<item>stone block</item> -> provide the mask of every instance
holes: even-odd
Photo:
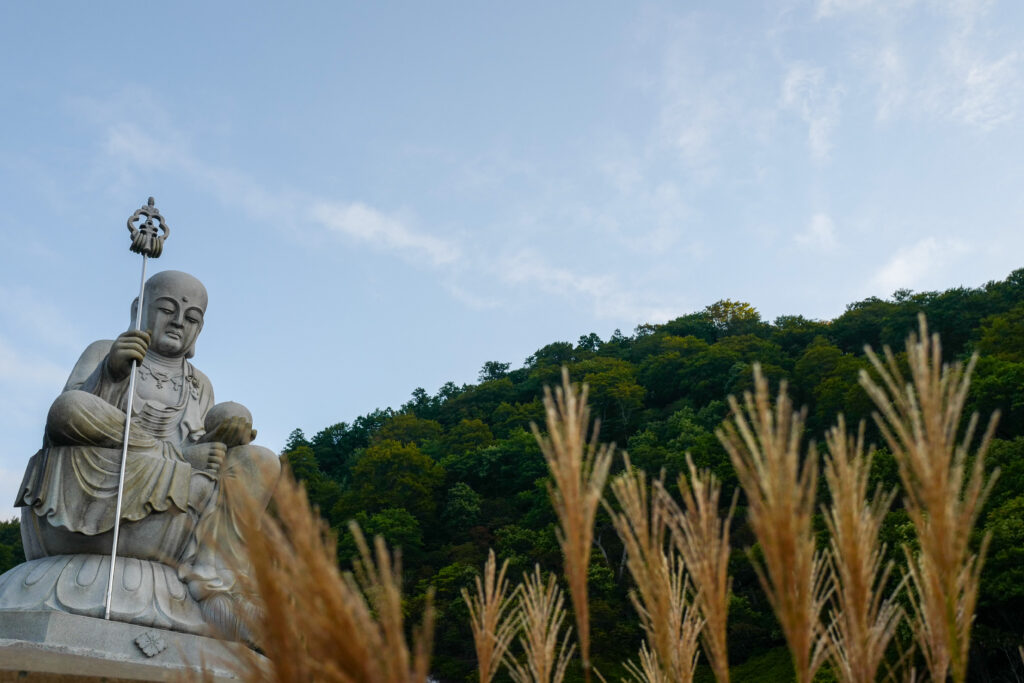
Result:
[[[48,610],[29,611],[0,611],[0,681],[135,681],[177,681],[200,677],[204,669],[210,681],[238,683],[227,664],[242,645],[201,636]]]

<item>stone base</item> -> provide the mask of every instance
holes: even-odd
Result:
[[[101,619],[104,615],[107,585],[110,572],[110,555],[84,554],[70,554],[43,557],[21,563],[0,576],[0,610],[32,611],[39,610],[54,610]],[[199,605],[171,566],[159,562],[120,556],[115,564],[111,605],[111,616],[113,621],[200,635],[209,635],[211,631]]]
[[[68,681],[176,681],[202,678],[201,671],[205,668],[207,681],[238,683],[238,678],[224,665],[232,660],[232,652],[246,646],[206,637],[47,610],[30,611],[0,611],[0,681],[31,681],[61,683]]]

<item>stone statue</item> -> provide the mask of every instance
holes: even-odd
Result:
[[[267,505],[280,473],[280,460],[271,450],[251,444],[256,435],[249,411],[237,403],[215,404],[211,381],[190,363],[207,309],[207,291],[197,279],[179,271],[164,271],[145,282],[142,327],[90,345],[77,362],[64,389],[49,409],[41,450],[31,457],[15,504],[22,509],[22,533],[27,561],[0,577],[0,610],[56,610],[86,616],[102,616],[110,558],[131,362],[139,363],[125,468],[125,481],[111,609],[112,620],[194,634],[242,638],[238,616],[247,605],[239,593],[235,571],[239,566],[238,495],[254,496],[261,509]]]

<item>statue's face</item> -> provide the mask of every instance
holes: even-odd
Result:
[[[152,331],[150,350],[167,357],[189,357],[193,355],[196,340],[202,328],[207,304],[207,294],[204,286],[193,276],[176,271],[164,271],[151,277],[145,284],[145,308],[143,318],[143,328]]]
[[[203,312],[198,306],[192,306],[173,297],[160,297],[151,303],[148,319],[152,333],[150,348],[161,355],[169,357],[180,357],[193,348],[203,324]]]

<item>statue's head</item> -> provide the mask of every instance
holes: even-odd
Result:
[[[194,354],[195,343],[202,328],[208,300],[206,289],[199,280],[188,274],[178,271],[169,270],[155,274],[146,281],[144,291],[144,309],[142,319],[142,329],[150,330],[152,334],[150,349],[163,356],[191,358]],[[138,303],[137,298],[131,308],[134,321]]]

